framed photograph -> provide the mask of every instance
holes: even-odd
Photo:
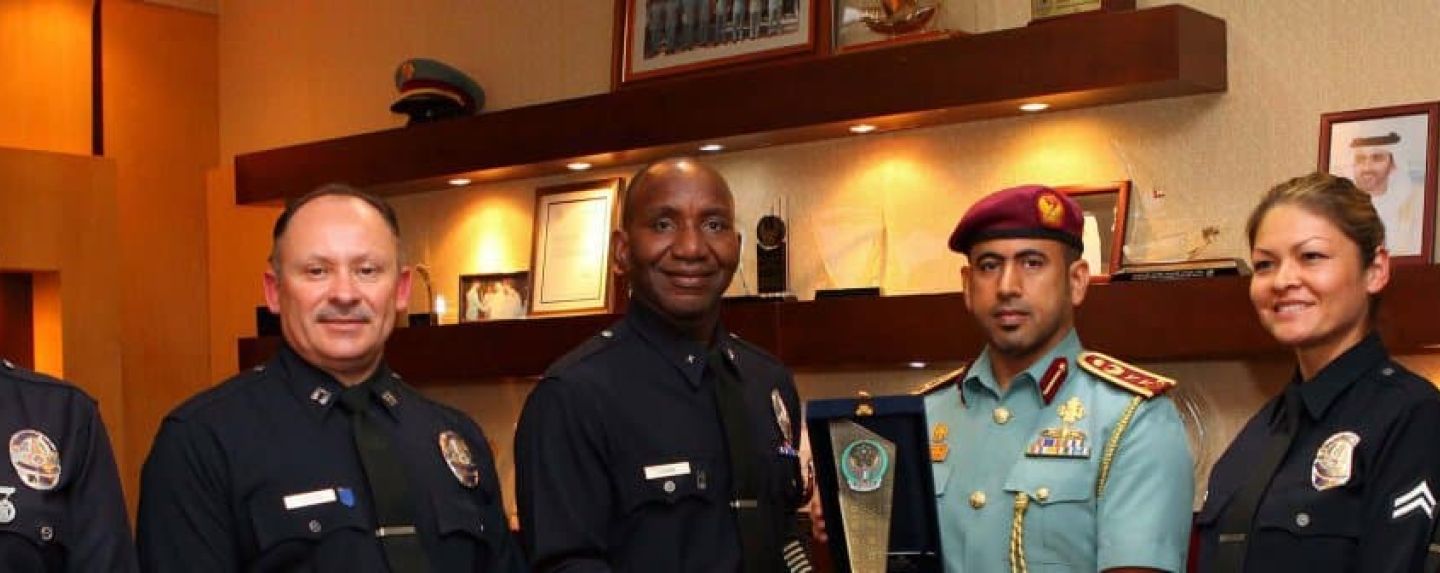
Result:
[[[1128,217],[1128,204],[1131,187],[1131,181],[1120,181],[1106,184],[1057,187],[1056,190],[1074,199],[1083,211],[1084,221],[1083,241],[1084,245],[1084,258],[1090,263],[1092,282],[1101,283],[1108,282],[1111,275],[1119,271],[1123,262],[1123,249],[1125,242]]]
[[[777,56],[813,52],[816,47],[816,8],[818,0],[616,0],[616,24],[615,83],[617,87],[636,81]]]
[[[612,178],[541,188],[536,193],[533,255],[531,271],[534,277],[534,287],[530,315],[572,314],[610,311],[614,279],[610,269],[610,236],[618,221],[623,179]]]
[[[527,270],[520,272],[462,275],[459,280],[460,284],[459,297],[459,321],[463,323],[496,320],[520,319],[525,317],[530,296],[530,274]]]
[[[881,0],[834,0],[834,12],[831,19],[834,29],[831,35],[834,51],[838,53],[884,47],[900,43],[940,39],[963,34],[944,31],[940,21],[942,0],[916,0],[910,4],[889,2]]]
[[[1351,179],[1361,189],[1370,194],[1374,205],[1385,226],[1387,246],[1394,262],[1427,264],[1432,259],[1436,210],[1436,192],[1437,131],[1440,127],[1440,102],[1425,103],[1324,114],[1321,116],[1319,170]]]

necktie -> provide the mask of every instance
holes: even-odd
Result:
[[[1243,570],[1251,527],[1259,504],[1274,475],[1295,437],[1299,432],[1304,419],[1301,414],[1304,407],[1298,383],[1291,383],[1284,392],[1281,402],[1283,410],[1280,426],[1272,430],[1259,458],[1255,460],[1253,476],[1239,490],[1221,516],[1219,523],[1219,543],[1214,564],[1210,569],[1215,571],[1238,572]]]
[[[378,526],[375,533],[380,540],[391,571],[395,573],[420,573],[430,571],[415,528],[415,503],[410,491],[402,462],[391,446],[390,437],[370,410],[371,383],[367,382],[347,389],[341,393],[339,404],[349,415],[356,447],[360,457],[374,503]]]
[[[743,553],[742,560],[744,573],[755,573],[774,570],[779,563],[776,524],[769,516],[774,509],[770,500],[761,495],[762,476],[752,431],[752,419],[745,404],[742,382],[731,369],[720,349],[719,344],[708,353],[707,365],[725,435],[730,461],[732,480],[732,500],[730,504],[736,513]]]

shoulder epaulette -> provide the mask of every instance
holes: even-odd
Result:
[[[1162,395],[1177,385],[1177,381],[1139,368],[1101,353],[1090,351],[1086,351],[1079,354],[1077,361],[1083,369],[1093,375],[1147,399]]]
[[[748,350],[776,364],[781,364],[781,361],[766,349],[753,342],[744,339],[734,332],[729,332],[728,336],[735,345]]]
[[[967,363],[954,370],[945,373],[928,381],[918,388],[910,393],[911,395],[924,396],[945,387],[950,383],[963,378],[971,365]]]
[[[546,371],[544,376],[551,376],[572,365],[606,348],[610,347],[620,334],[616,327],[612,326],[590,337],[573,349],[552,363]]]

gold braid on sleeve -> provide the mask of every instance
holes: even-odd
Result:
[[[1011,573],[1027,573],[1027,569],[1024,552],[1024,516],[1029,504],[1029,495],[1023,491],[1016,494],[1010,541],[1010,552]]]
[[[1112,463],[1124,434],[1133,419],[1135,413],[1144,401],[1144,397],[1136,395],[1130,402],[1117,423],[1106,445],[1101,461],[1100,469],[1096,487],[1096,500],[1103,496]]]

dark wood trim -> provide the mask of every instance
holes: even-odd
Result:
[[[900,369],[912,361],[933,362],[970,360],[983,347],[984,337],[967,314],[961,293],[949,293],[867,298],[839,298],[802,302],[750,302],[726,304],[723,321],[731,331],[766,349],[796,370],[813,371]],[[1123,282],[1092,286],[1077,316],[1078,328],[1087,346],[1124,359],[1145,362],[1252,358],[1287,353],[1259,324],[1248,297],[1248,277],[1228,277],[1170,282]],[[398,329],[390,340],[386,355],[395,369],[417,384],[469,383],[509,376],[534,376],[578,344],[620,318],[618,314]],[[1380,329],[1391,351],[1400,355],[1433,351],[1440,342],[1440,296],[1440,265],[1396,268],[1381,305]],[[262,363],[279,344],[278,338],[240,339],[240,367]]]
[[[1059,110],[1222,91],[1227,87],[1225,21],[1183,6],[1171,5],[933,41],[658,80],[615,92],[240,155],[235,159],[237,204],[277,203],[331,181],[345,181],[386,196],[444,189],[448,178],[463,176],[479,182],[562,174],[568,161],[582,159],[598,166],[631,164],[694,151],[698,143],[719,142],[734,150],[850,136],[846,128],[859,120],[893,130],[1019,115],[1018,104],[1039,99]]]
[[[34,344],[33,275],[26,272],[2,272],[0,276],[0,356],[28,369],[33,369],[35,361]]]

